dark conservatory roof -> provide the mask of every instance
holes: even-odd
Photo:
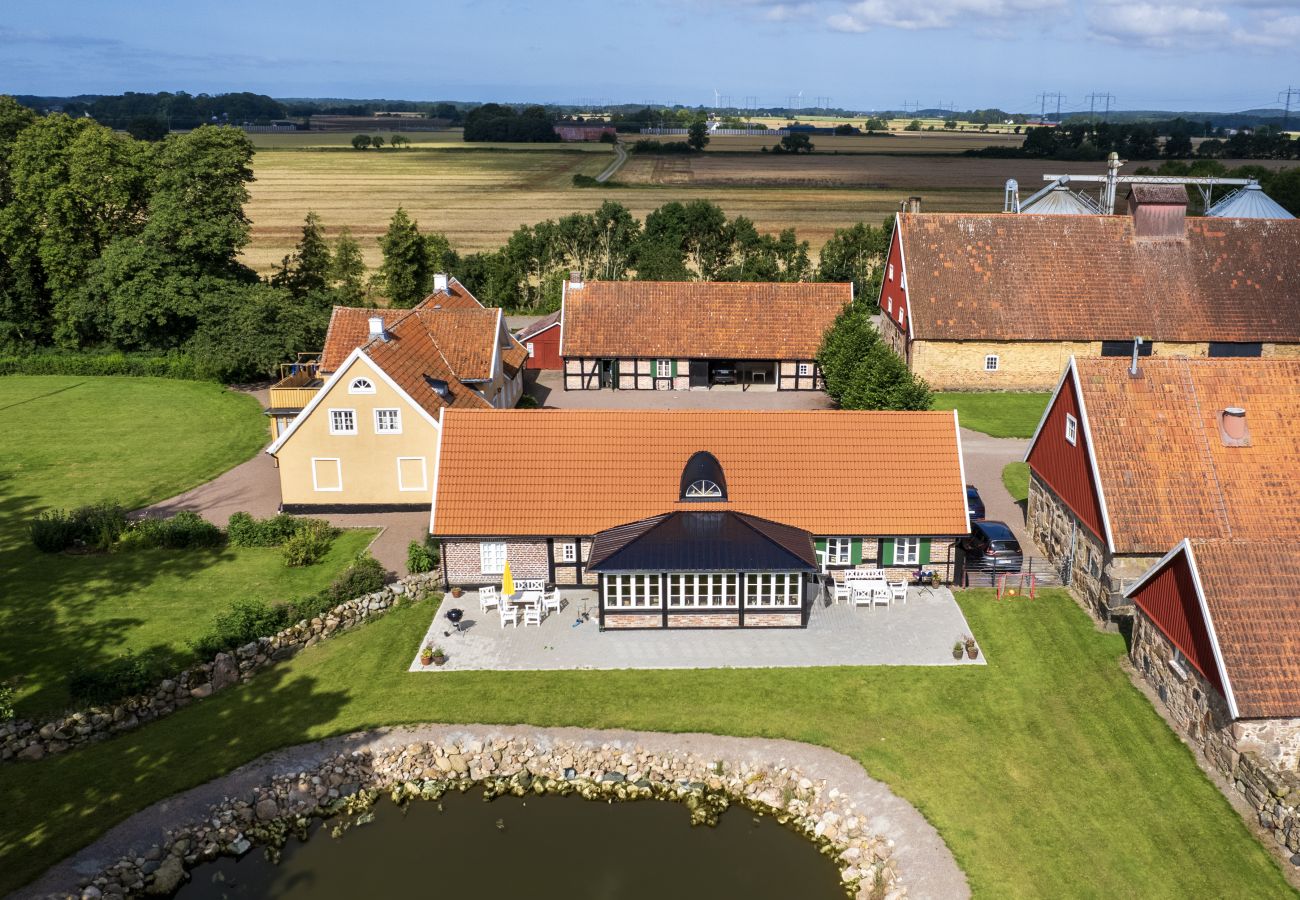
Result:
[[[760,571],[771,572],[816,571],[817,563],[812,537],[807,531],[761,518],[731,511],[678,511],[611,528],[596,534],[587,568],[594,571]]]

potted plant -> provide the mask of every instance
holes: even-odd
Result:
[[[953,658],[957,660],[961,660],[964,650],[964,644],[960,639],[953,645]]]
[[[448,658],[446,653],[440,646],[432,650],[431,659],[434,664],[438,666],[442,666],[446,663]]]
[[[420,661],[421,665],[426,667],[432,663],[434,658],[434,649],[427,645],[420,651]]]
[[[451,593],[452,597],[458,599],[463,596],[463,589],[459,586],[453,586],[451,589]]]
[[[968,658],[973,660],[977,658],[979,654],[979,649],[973,637],[967,637],[965,641],[965,649]]]

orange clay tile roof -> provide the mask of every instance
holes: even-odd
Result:
[[[482,409],[491,409],[491,404],[460,381],[454,369],[421,319],[423,315],[442,316],[444,311],[414,312],[400,319],[390,328],[389,340],[371,340],[363,347],[362,352],[401,387],[417,403],[435,417],[443,407]],[[442,398],[429,383],[430,379],[446,381],[451,394],[450,402]]]
[[[899,214],[912,331],[917,340],[1131,340],[1135,335],[1158,341],[1300,342],[1300,221],[1188,217],[1186,240],[1136,240],[1130,215]]]
[[[1294,542],[1224,541],[1192,541],[1193,551],[1230,684],[1241,718],[1300,717],[1300,594],[1296,590],[1295,578],[1300,569],[1300,549]]]
[[[492,377],[493,360],[498,348],[498,332],[501,327],[499,309],[424,309],[415,310],[414,315],[426,329],[459,379],[463,381],[486,381]]]
[[[419,309],[428,308],[457,309],[480,309],[484,308],[474,295],[454,277],[449,277],[447,293],[435,292],[426,296],[415,308]]]
[[[442,536],[587,536],[614,526],[676,510],[731,510],[765,518],[819,535],[958,535],[966,533],[965,497],[953,414],[945,412],[571,410],[449,411],[444,417],[434,501],[433,533]],[[719,459],[727,484],[729,502],[679,502],[682,466],[698,450],[708,450]]]
[[[1262,540],[1271,538],[1300,539],[1300,359],[1145,358],[1140,361],[1138,378],[1128,376],[1129,360],[1114,358],[1076,359],[1077,371],[1116,552],[1163,554],[1185,537]],[[1218,429],[1218,413],[1226,407],[1244,407],[1251,446],[1226,447]]]
[[[711,282],[590,281],[580,288],[568,285],[565,291],[560,353],[566,357],[657,357],[786,360],[815,358],[824,334],[852,297],[851,283],[747,283]]]

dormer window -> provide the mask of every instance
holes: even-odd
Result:
[[[348,389],[350,394],[375,394],[375,389],[373,382],[366,378],[356,378],[350,384]]]
[[[712,501],[725,501],[727,498],[725,478],[720,464],[714,455],[706,451],[698,451],[692,455],[685,465],[681,475],[679,499],[683,501],[703,502]]]
[[[703,479],[694,482],[689,485],[683,499],[721,499],[723,494],[721,489],[714,481]]]

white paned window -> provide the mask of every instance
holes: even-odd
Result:
[[[577,559],[577,552],[576,543],[571,542],[562,542],[559,546],[559,557],[561,562],[575,562]]]
[[[503,574],[507,556],[507,546],[505,542],[480,542],[480,570],[483,575]]]
[[[799,608],[801,604],[801,594],[802,578],[798,573],[750,573],[745,575],[745,603],[747,608]]]
[[[813,364],[809,363],[798,363],[798,376],[812,376],[813,372]]]
[[[401,426],[400,409],[375,409],[374,413],[375,419],[375,432],[381,434],[401,434]]]
[[[1076,445],[1077,441],[1077,419],[1072,414],[1066,414],[1065,421],[1065,439],[1072,445]]]
[[[689,573],[689,574],[668,574],[668,606],[673,609],[712,608],[734,607],[738,605],[737,592],[737,582],[738,576],[734,573]]]
[[[847,537],[830,537],[827,541],[826,564],[831,565],[847,565],[851,563],[851,539]]]
[[[629,609],[656,610],[662,608],[661,595],[661,580],[659,575],[607,575],[605,579],[605,605],[607,609]]]
[[[985,357],[984,365],[985,371],[998,371],[1000,362],[998,355],[994,355],[990,354]]]
[[[888,280],[892,282],[894,279],[894,268],[892,264],[888,264]]]
[[[353,435],[357,433],[355,409],[330,409],[330,433],[338,435]]]
[[[375,389],[373,382],[366,378],[356,378],[349,384],[349,393],[354,394],[375,394]]]
[[[684,497],[690,499],[707,498],[722,498],[722,493],[721,488],[713,481],[705,479],[696,481],[690,484],[687,489]]]
[[[893,301],[891,296],[887,301],[887,312],[892,315],[893,311]]]
[[[894,565],[919,565],[920,538],[916,537],[897,537],[894,543]]]
[[[532,359],[535,355],[534,348],[534,343],[530,341],[526,343],[527,356]]]
[[[667,378],[672,376],[672,361],[667,359],[658,359],[656,362],[656,377],[663,378]]]

